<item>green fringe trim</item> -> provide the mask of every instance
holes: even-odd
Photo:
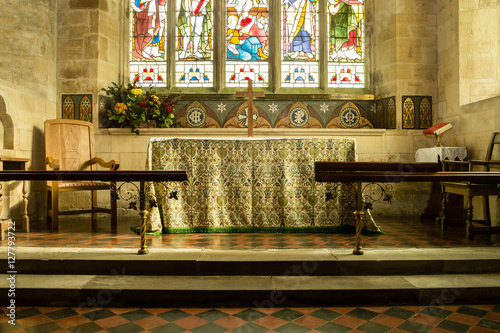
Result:
[[[355,233],[355,226],[349,225],[344,225],[342,226],[318,227],[184,227],[170,228],[164,227],[162,231],[146,232],[147,235],[174,234],[199,233]],[[368,235],[379,234],[386,234],[379,226],[380,232],[363,230],[362,234]],[[140,235],[140,227],[131,227],[130,229]]]

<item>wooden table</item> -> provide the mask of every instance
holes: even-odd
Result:
[[[487,184],[497,184],[498,191],[500,196],[500,172],[440,172],[440,167],[438,163],[406,163],[376,162],[315,162],[315,174],[317,182],[343,182],[356,183],[357,191],[356,209],[355,214],[358,227],[360,224],[360,215],[362,215],[361,182],[380,182],[384,183],[413,182],[451,182],[462,181]],[[360,232],[357,231],[355,248],[353,254],[363,254],[360,244]]]
[[[186,170],[190,181],[172,185],[179,193],[179,200],[166,200],[161,186],[147,186],[146,190],[157,200],[159,206],[151,208],[148,223],[148,231],[179,232],[277,232],[296,231],[333,232],[355,227],[355,221],[351,213],[354,205],[355,192],[353,188],[337,189],[337,200],[325,201],[325,189],[335,187],[334,184],[317,184],[314,179],[314,161],[355,161],[357,157],[356,140],[348,138],[151,138],[148,148],[146,168],[150,170]],[[380,232],[372,220],[365,225],[370,231]]]
[[[0,157],[0,171],[7,170],[28,170],[29,158],[5,157]],[[23,202],[23,210],[21,219],[22,223],[22,229],[26,232],[30,232],[29,223],[29,218],[27,210],[28,204],[27,192],[28,194],[27,185],[25,180],[23,180],[22,194]],[[4,239],[4,231],[7,230],[6,227],[12,220],[10,217],[6,219],[2,219],[1,239]],[[3,208],[3,202],[2,200],[1,208]],[[0,214],[2,211],[0,209]]]
[[[145,245],[145,228],[146,224],[145,220],[146,210],[146,198],[144,192],[144,181],[166,182],[187,181],[187,176],[186,171],[179,171],[175,170],[167,171],[146,171],[142,170],[138,171],[105,171],[101,170],[91,171],[35,171],[31,170],[21,171],[10,170],[6,171],[0,171],[0,182],[7,181],[25,180],[38,181],[115,181],[132,182],[136,181],[140,182],[139,196],[140,204],[139,213],[141,216],[141,245],[138,254],[146,254],[148,251]]]

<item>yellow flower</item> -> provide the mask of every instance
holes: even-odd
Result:
[[[127,109],[127,106],[123,103],[116,103],[115,107],[114,108],[115,111],[119,114],[124,114],[126,109]]]
[[[143,91],[141,89],[137,88],[133,89],[130,92],[134,95],[139,95],[143,94]]]

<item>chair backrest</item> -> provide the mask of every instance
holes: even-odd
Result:
[[[487,151],[487,152],[485,160],[488,161],[492,160],[492,159],[494,152],[499,153],[494,150],[496,149],[500,151],[500,132],[494,132],[491,137]],[[496,160],[500,160],[500,157],[497,157]]]
[[[59,162],[59,170],[94,170],[95,168],[90,166],[89,162],[94,156],[94,143],[93,124],[86,121],[66,119],[55,119],[51,120],[46,120],[44,125],[45,139],[45,156],[50,157]],[[52,167],[48,164],[45,165],[48,170],[52,170]]]

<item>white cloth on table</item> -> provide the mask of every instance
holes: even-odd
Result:
[[[416,162],[438,162],[442,160],[457,160],[463,161],[467,159],[467,147],[449,147],[442,147],[422,148],[417,150],[415,154],[415,158]]]

